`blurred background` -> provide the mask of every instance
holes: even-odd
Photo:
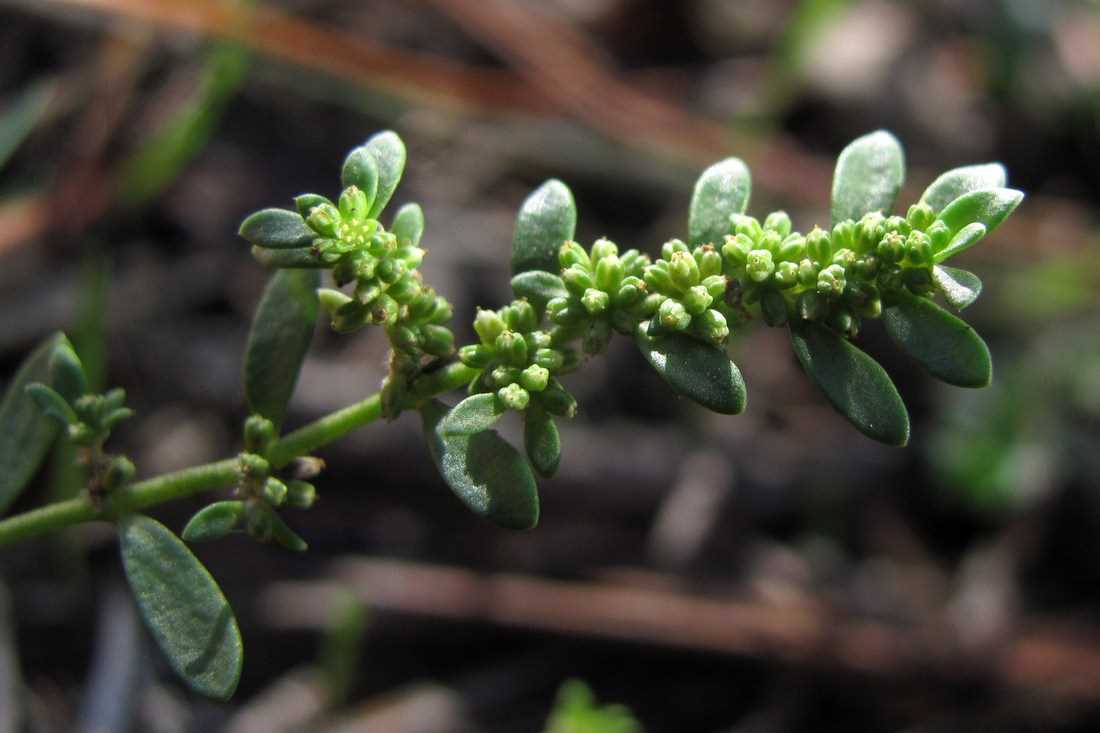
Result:
[[[528,533],[502,531],[465,511],[431,466],[415,415],[364,429],[327,449],[315,508],[286,517],[312,548],[301,556],[238,537],[195,548],[235,606],[246,645],[245,675],[232,703],[209,703],[181,688],[154,650],[125,593],[111,528],[103,524],[4,549],[0,557],[0,730],[181,732],[720,731],[1089,731],[1100,727],[1100,232],[1100,6],[1086,1],[868,0],[421,0],[11,0],[0,2],[0,360],[5,381],[36,341],[65,328],[99,385],[125,386],[138,413],[112,441],[148,475],[235,454],[244,407],[240,374],[245,332],[267,276],[234,233],[244,215],[310,190],[335,196],[343,154],[381,128],[397,129],[409,147],[408,169],[394,202],[420,201],[427,215],[425,278],[456,304],[455,330],[467,341],[475,305],[497,307],[510,298],[507,269],[514,213],[528,191],[549,176],[569,182],[577,198],[581,242],[603,235],[646,252],[684,231],[692,183],[708,163],[740,155],[754,172],[753,215],[784,207],[799,230],[827,220],[832,159],[851,138],[884,126],[908,149],[907,206],[941,170],[998,159],[1028,198],[1006,225],[960,261],[985,280],[985,294],[967,313],[994,353],[995,385],[975,392],[935,384],[869,326],[860,344],[884,363],[911,409],[914,435],[908,449],[879,447],[848,426],[802,376],[782,331],[761,326],[739,334],[730,350],[749,383],[749,409],[740,417],[715,416],[674,397],[623,339],[569,383],[582,408],[565,432],[562,471],[541,485],[542,524]],[[375,391],[384,373],[385,337],[370,330],[339,338],[320,328],[287,419],[291,428]],[[72,476],[60,451],[14,510],[72,494]],[[206,497],[162,507],[155,515],[177,531]]]

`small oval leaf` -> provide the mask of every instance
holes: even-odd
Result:
[[[883,311],[883,320],[887,333],[898,346],[940,380],[957,386],[976,388],[988,386],[992,378],[992,364],[988,347],[972,327],[926,298],[903,292],[896,294],[896,301]]]
[[[271,249],[287,249],[309,247],[318,235],[307,225],[301,215],[294,211],[276,208],[268,208],[253,213],[242,222],[239,229],[239,235],[255,246]]]
[[[695,185],[689,211],[688,233],[690,245],[695,246],[709,243],[721,246],[725,236],[731,232],[730,215],[744,213],[748,205],[751,192],[751,174],[745,162],[732,156],[710,166],[701,174]]]
[[[933,256],[933,262],[937,264],[946,260],[972,247],[985,236],[987,230],[984,224],[974,222],[963,227],[955,234],[944,248]]]
[[[45,384],[38,382],[34,382],[26,386],[26,391],[31,397],[39,409],[46,415],[56,420],[63,425],[74,425],[80,422],[78,417],[73,409],[65,399],[56,391]]]
[[[317,316],[318,302],[316,290],[320,283],[320,273],[314,270],[279,270],[269,281],[256,312],[247,342],[244,367],[245,394],[250,410],[267,418],[277,425],[282,422],[302,364],[311,341]]]
[[[648,332],[649,322],[642,322],[635,331],[635,341],[644,358],[676,392],[716,412],[724,414],[738,414],[745,409],[747,397],[745,384],[739,370],[722,349],[682,334],[670,334],[651,336]]]
[[[171,531],[151,518],[132,514],[119,522],[120,549],[125,572],[139,609],[150,632],[175,672],[196,692],[220,700],[228,700],[235,690],[240,676],[243,658],[242,644],[236,620],[222,591],[206,569]]]
[[[539,474],[548,478],[553,476],[558,469],[561,457],[561,445],[559,431],[552,417],[544,410],[532,405],[525,412],[524,444],[527,455],[532,465]]]
[[[980,294],[982,289],[982,283],[978,276],[966,270],[940,265],[935,265],[932,271],[932,278],[935,285],[943,294],[948,303],[958,310],[962,310],[974,302]]]
[[[419,245],[425,228],[425,219],[421,207],[415,203],[408,203],[400,208],[394,218],[391,229],[392,233],[396,236],[400,247],[415,247]]]
[[[560,277],[551,273],[541,270],[534,270],[527,272],[519,273],[512,278],[511,285],[516,298],[526,298],[536,310],[540,316],[545,311],[546,305],[551,299],[558,297],[568,297],[569,293]]]
[[[956,199],[970,192],[986,189],[1004,187],[1006,180],[1006,171],[1000,163],[989,163],[956,168],[941,174],[925,191],[919,201],[929,205],[937,214]]]
[[[271,511],[271,539],[281,546],[285,549],[295,552],[304,552],[309,549],[307,542],[291,529],[273,508]]]
[[[379,173],[375,159],[371,152],[364,146],[359,146],[350,151],[343,164],[341,174],[341,183],[345,189],[354,185],[366,195],[368,206],[373,204],[379,182]]]
[[[368,216],[376,219],[390,200],[402,177],[406,161],[406,148],[401,138],[394,131],[383,131],[372,136],[363,146],[373,158],[377,172],[377,189],[373,196],[373,201]]]
[[[57,344],[54,349],[49,362],[49,382],[52,389],[69,403],[73,403],[80,397],[88,392],[87,380],[82,363],[71,344],[66,340]]]
[[[536,483],[529,464],[515,449],[492,430],[469,435],[444,435],[437,428],[448,411],[447,406],[435,399],[422,405],[421,412],[424,431],[433,460],[445,481],[458,498],[472,511],[505,528],[530,529],[537,525],[539,514],[539,504]]]
[[[574,237],[577,214],[572,193],[566,185],[557,179],[547,181],[528,196],[518,212],[513,239],[512,270],[513,274],[536,270],[559,273],[558,255],[562,244]]]
[[[835,332],[816,322],[801,320],[791,321],[792,344],[797,357],[807,375],[824,393],[835,409],[843,415],[861,432],[873,439],[893,446],[904,446],[909,440],[909,419],[905,405],[885,370],[871,357]]]
[[[26,389],[29,384],[37,382],[48,384],[50,380],[49,368],[52,356],[59,345],[71,346],[64,334],[57,333],[45,340],[26,358],[9,384],[0,406],[0,474],[0,514],[13,503],[36,473],[59,430],[59,423],[41,410]]]
[[[505,410],[494,393],[481,393],[466,398],[453,408],[449,412],[440,422],[437,429],[440,434],[447,435],[470,435],[484,431],[492,427],[499,419]]]
[[[244,505],[242,501],[228,500],[213,503],[200,510],[192,517],[184,528],[181,535],[186,542],[200,542],[218,539],[224,536],[239,526],[244,516]]]
[[[833,178],[831,214],[833,224],[849,219],[858,220],[866,213],[877,211],[889,215],[905,177],[904,153],[898,140],[890,133],[883,129],[858,138],[844,148],[838,158]]]
[[[306,218],[311,214],[313,208],[323,204],[334,205],[332,201],[322,195],[311,193],[307,193],[295,197],[295,207],[301,217]]]
[[[995,188],[970,192],[956,199],[944,208],[937,218],[946,224],[954,236],[968,225],[976,222],[985,226],[987,234],[991,232],[1019,205],[1025,195],[1021,191],[1005,188]]]

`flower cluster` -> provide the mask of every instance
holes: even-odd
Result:
[[[651,332],[683,332],[716,345],[724,344],[730,333],[728,323],[731,312],[725,300],[728,281],[723,272],[722,258],[712,245],[706,244],[691,250],[679,239],[667,241],[662,247],[662,257],[645,270],[644,280],[651,291],[643,305],[643,314],[651,318],[649,328]]]

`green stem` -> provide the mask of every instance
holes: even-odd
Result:
[[[0,547],[76,524],[98,520],[107,520],[206,491],[233,485],[239,478],[237,458],[230,458],[157,476],[130,485],[113,493],[105,502],[95,503],[87,495],[47,505],[0,521]],[[270,450],[269,457],[274,466],[282,466],[299,456],[306,455],[381,417],[380,394],[377,393],[361,401],[325,416],[284,436]],[[412,390],[418,401],[464,386],[477,375],[477,371],[458,362],[418,378]]]

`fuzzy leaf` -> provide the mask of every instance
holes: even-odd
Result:
[[[561,278],[554,274],[540,270],[533,270],[515,275],[511,281],[512,290],[517,298],[526,298],[541,316],[550,300],[556,297],[568,297],[568,293]]]
[[[346,157],[342,167],[341,178],[342,185],[345,189],[353,185],[357,187],[365,194],[369,207],[373,205],[379,186],[379,171],[375,156],[364,146],[360,146],[351,150]]]
[[[26,358],[9,384],[0,405],[0,471],[0,514],[12,504],[34,476],[59,430],[59,423],[42,412],[25,388],[33,382],[50,383],[49,369],[52,355],[60,345],[71,347],[64,334],[58,333],[45,340]]]
[[[972,247],[985,236],[987,230],[984,224],[977,222],[973,222],[963,227],[955,234],[944,248],[933,257],[933,261],[937,264],[946,260]]]
[[[408,203],[400,208],[394,218],[391,229],[392,233],[397,237],[399,246],[418,246],[421,240],[425,226],[424,214],[420,206],[415,203]]]
[[[974,302],[980,294],[982,289],[982,283],[978,276],[966,270],[940,265],[935,265],[932,270],[932,278],[935,285],[943,294],[948,303],[957,309],[962,310]]]
[[[537,525],[539,514],[539,504],[536,484],[529,463],[493,430],[467,435],[444,435],[438,428],[448,409],[438,400],[430,400],[421,409],[423,426],[433,460],[445,481],[458,498],[472,511],[505,528],[530,529]]]
[[[183,540],[193,543],[213,540],[223,537],[241,524],[244,516],[244,503],[236,500],[214,502],[200,510],[192,517],[184,528],[181,535]]]
[[[572,194],[567,186],[559,180],[548,180],[526,198],[518,213],[513,238],[512,270],[513,274],[536,270],[559,273],[558,255],[562,244],[574,236],[576,221],[576,209]]]
[[[402,177],[406,161],[406,148],[401,138],[394,131],[383,131],[372,136],[363,147],[373,157],[377,172],[377,189],[368,216],[376,219],[390,200]]]
[[[791,322],[792,346],[803,368],[812,381],[822,390],[834,408],[848,419],[861,432],[873,439],[893,446],[904,446],[909,440],[909,422],[907,410],[894,385],[885,371],[873,358],[827,327],[812,321],[797,320]]]
[[[744,213],[748,205],[751,191],[751,176],[748,167],[740,159],[731,157],[709,166],[701,175],[695,185],[689,211],[689,243],[693,246],[710,243],[720,247],[725,236],[731,232],[730,215]]]
[[[934,376],[947,383],[959,386],[976,388],[988,386],[992,378],[992,363],[987,345],[968,324],[938,306],[929,299],[903,292],[895,296],[898,300],[884,311],[883,320],[887,333],[901,349],[923,366]]]
[[[277,208],[268,208],[253,213],[241,223],[238,234],[255,246],[271,249],[287,249],[309,247],[317,235],[305,222],[301,215],[294,211]]]
[[[282,422],[303,361],[311,341],[317,316],[318,302],[316,290],[320,283],[320,273],[314,270],[279,270],[269,281],[256,312],[247,342],[244,369],[245,393],[250,410],[267,418],[277,425]]]
[[[898,140],[889,132],[880,130],[856,139],[845,148],[838,157],[833,179],[831,212],[833,225],[847,219],[859,220],[866,213],[877,211],[889,215],[905,177],[904,153]]]
[[[440,422],[436,430],[443,435],[470,435],[488,430],[498,421],[504,411],[502,406],[494,393],[481,393],[466,398],[457,404]]]
[[[527,455],[532,465],[539,474],[548,478],[555,474],[559,466],[561,455],[561,445],[559,431],[552,417],[542,409],[531,405],[525,412],[524,444]]]
[[[644,358],[676,392],[716,412],[724,414],[739,414],[746,407],[746,388],[741,374],[724,350],[682,334],[671,334],[652,336],[648,334],[648,322],[643,322],[635,331],[635,341]]]
[[[222,591],[206,569],[174,534],[155,520],[141,515],[130,515],[119,522],[120,549],[126,575],[146,625],[175,672],[196,692],[220,700],[228,700],[235,690],[240,676],[243,657],[242,643],[234,615]]]
[[[919,201],[929,205],[937,214],[956,199],[970,192],[1005,186],[1006,174],[1004,167],[998,163],[990,163],[956,168],[941,174],[925,191]]]
[[[295,206],[300,216],[307,219],[314,208],[323,204],[334,205],[333,202],[323,195],[308,193],[295,197]]]
[[[946,224],[952,233],[956,234],[969,224],[977,222],[985,226],[987,234],[991,232],[1021,203],[1024,195],[1021,191],[1005,188],[991,188],[968,193],[954,200],[941,211],[938,218]]]

